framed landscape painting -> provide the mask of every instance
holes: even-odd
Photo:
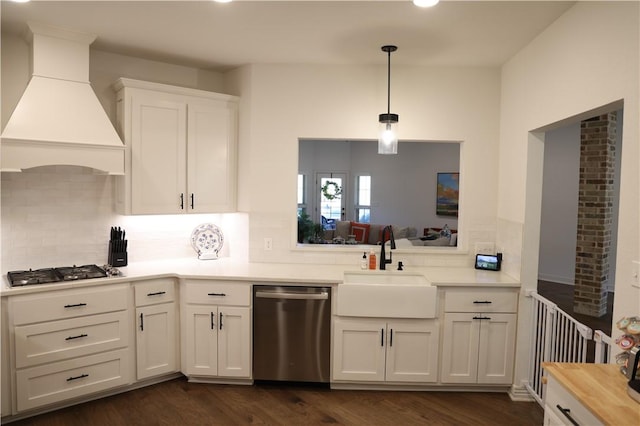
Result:
[[[459,177],[459,173],[437,173],[437,195],[436,214],[444,216],[458,216]]]

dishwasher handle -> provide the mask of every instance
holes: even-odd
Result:
[[[328,292],[312,293],[279,292],[261,291],[256,291],[255,294],[256,298],[283,299],[311,300],[327,300],[329,296]]]

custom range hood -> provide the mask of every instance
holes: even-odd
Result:
[[[72,165],[89,167],[105,173],[119,175],[124,174],[124,146],[89,83],[89,45],[97,38],[92,35],[29,22],[31,49],[31,59],[32,77],[1,135],[0,167],[2,171],[20,171],[28,168],[47,165]]]

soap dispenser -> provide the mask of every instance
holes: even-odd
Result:
[[[368,261],[367,257],[366,252],[363,252],[363,255],[361,261],[361,265],[360,265],[362,270],[364,270],[368,269]]]
[[[368,265],[370,270],[374,270],[377,269],[376,255],[373,250],[374,249],[371,249],[369,255],[369,263]]]

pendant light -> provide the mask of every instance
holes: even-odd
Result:
[[[391,52],[397,51],[397,46],[391,45],[384,45],[381,49],[388,54],[388,60],[387,75],[388,79],[387,92],[387,113],[379,114],[379,121],[378,154],[397,154],[398,138],[398,124],[399,118],[398,114],[390,113],[390,64]]]

